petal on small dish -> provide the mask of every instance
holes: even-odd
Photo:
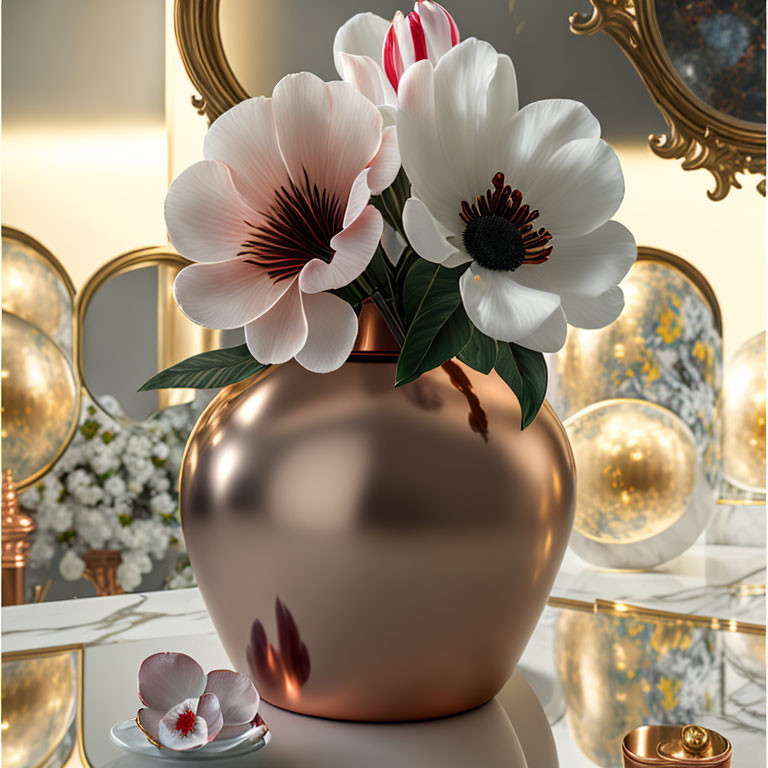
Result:
[[[615,321],[621,313],[624,307],[624,299],[623,292],[618,286],[614,286],[598,297],[573,294],[562,294],[562,305],[569,324],[583,329],[595,329],[604,327]]]
[[[259,215],[246,204],[233,185],[229,170],[224,164],[213,161],[201,161],[184,170],[171,185],[165,201],[165,221],[171,241],[180,254],[193,261],[216,262],[234,258],[240,250],[249,230],[248,222],[255,227],[259,221]]]
[[[567,334],[567,323],[562,307],[558,307],[530,336],[519,339],[516,343],[521,346],[541,352],[554,353],[561,349],[565,342]]]
[[[396,129],[393,125],[383,129],[381,145],[378,152],[370,164],[370,173],[368,177],[368,184],[373,194],[379,194],[393,183],[399,171],[401,164]]]
[[[444,263],[448,258],[457,253],[457,249],[447,240],[452,234],[434,218],[426,206],[419,198],[412,197],[407,200],[403,209],[402,221],[408,239],[414,249],[422,258],[435,263]]]
[[[197,710],[197,715],[203,719],[206,723],[207,729],[207,741],[209,742],[216,738],[223,726],[224,722],[222,708],[219,699],[215,693],[206,692],[199,699]]]
[[[191,698],[179,703],[171,709],[161,718],[158,729],[159,741],[162,747],[177,751],[183,751],[200,748],[208,742],[207,722],[196,712],[199,702],[197,698]]]
[[[187,655],[182,653],[165,652],[151,655],[142,662],[138,674],[138,691],[140,700],[149,708],[166,712],[179,702],[191,698],[197,698],[203,693],[206,683],[205,673],[197,662]]]
[[[312,293],[341,288],[360,276],[370,262],[378,245],[383,229],[383,220],[378,210],[369,205],[351,224],[333,237],[330,242],[330,246],[335,252],[330,264],[315,258],[302,268],[299,278],[299,284],[302,291]]]
[[[290,287],[279,301],[266,313],[245,326],[245,338],[249,351],[262,364],[279,364],[289,361],[304,346],[307,336],[307,324],[302,303],[301,292],[298,285],[298,281],[294,279]]]
[[[223,330],[242,327],[268,311],[284,294],[291,284],[288,280],[273,282],[265,268],[239,258],[223,262],[192,264],[179,272],[174,282],[174,292],[175,300],[186,316],[198,324],[211,328]]]
[[[309,330],[306,344],[296,356],[296,360],[304,367],[316,373],[325,373],[338,369],[347,359],[353,348],[358,328],[357,316],[351,306],[344,300],[330,293],[306,293],[303,298]]]
[[[148,708],[142,708],[137,711],[136,723],[139,728],[154,746],[160,747],[159,736],[159,727],[160,721],[164,715],[164,712]]]
[[[528,288],[516,282],[511,273],[488,270],[474,262],[460,279],[459,284],[464,307],[475,326],[492,338],[509,342],[530,336],[555,310],[560,305],[560,299],[557,295]]]
[[[208,673],[205,694],[214,694],[219,701],[224,725],[228,726],[249,723],[256,717],[260,701],[259,695],[251,680],[245,675],[229,670],[215,670]]]
[[[213,122],[204,139],[204,159],[219,161],[227,165],[230,170],[235,187],[255,210],[264,211],[270,207],[275,190],[287,184],[288,175],[279,150],[272,109],[271,98],[259,97],[244,100],[225,112]]]

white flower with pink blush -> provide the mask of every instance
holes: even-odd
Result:
[[[248,350],[262,364],[280,364],[293,358],[312,372],[329,372],[341,366],[351,351],[357,331],[357,316],[350,304],[329,292],[354,282],[370,263],[382,235],[382,217],[368,200],[391,184],[400,167],[394,130],[384,133],[382,118],[375,106],[346,82],[325,82],[307,72],[283,77],[269,97],[246,99],[219,117],[208,131],[204,145],[204,160],[185,170],[173,183],[166,198],[165,215],[170,238],[179,253],[195,263],[180,271],[174,286],[175,298],[184,313],[197,324],[216,329],[244,328]]]
[[[435,66],[445,53],[458,43],[460,39],[458,27],[449,13],[439,4],[430,0],[418,0],[414,5],[414,10],[405,17],[399,10],[391,22],[373,13],[360,13],[348,20],[336,33],[333,49],[335,66],[341,78],[350,83],[383,111],[387,125],[392,123],[397,105],[397,92],[400,79],[408,67],[418,61],[427,59]]]
[[[151,743],[158,747],[179,751],[198,749],[217,738],[231,738],[251,730],[257,716],[260,700],[259,695],[250,679],[244,675],[228,670],[216,670],[206,674],[195,660],[183,653],[157,653],[144,660],[138,672],[138,695],[145,707],[138,711],[136,723]]]

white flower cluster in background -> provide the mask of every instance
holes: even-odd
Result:
[[[82,577],[85,564],[82,557],[90,549],[118,549],[123,554],[116,576],[125,591],[134,591],[155,563],[172,551],[185,552],[177,511],[178,501],[177,485],[185,443],[199,413],[199,406],[191,404],[164,409],[142,423],[132,423],[122,417],[114,418],[84,396],[79,428],[70,446],[50,473],[20,497],[21,503],[33,512],[37,526],[30,556],[32,566],[48,563],[60,549],[65,550],[58,569],[65,580],[76,580]],[[112,397],[103,397],[101,406],[111,413],[120,414],[120,407]],[[190,586],[195,583],[190,573],[178,586]],[[174,578],[182,572],[181,568],[174,573]]]

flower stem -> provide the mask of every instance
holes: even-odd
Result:
[[[390,301],[383,295],[379,289],[371,284],[366,276],[363,274],[356,280],[360,286],[371,298],[379,310],[397,343],[402,349],[405,339],[405,332],[402,324],[396,312],[391,305]]]

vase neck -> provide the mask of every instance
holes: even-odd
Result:
[[[359,317],[357,337],[353,349],[353,353],[399,353],[399,347],[382,316],[374,304],[370,301],[366,300],[362,305]]]

